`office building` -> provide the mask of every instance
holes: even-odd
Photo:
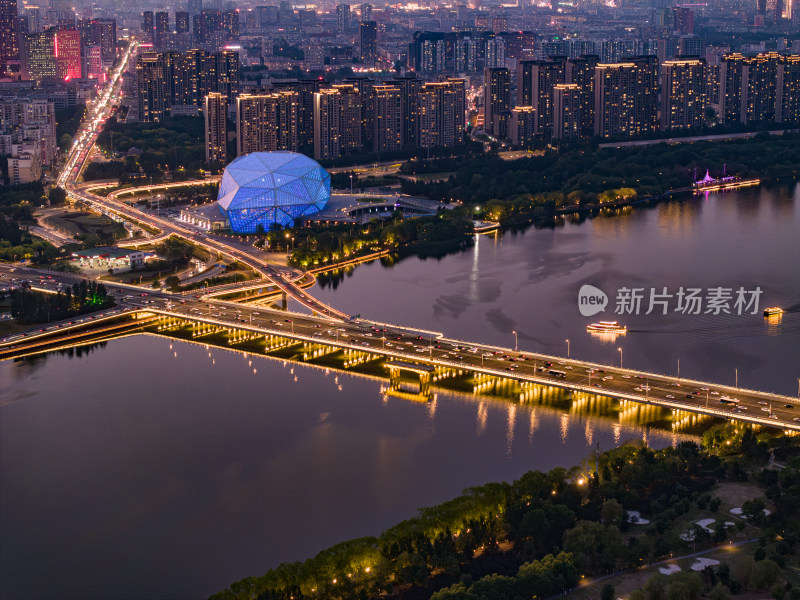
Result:
[[[82,74],[81,42],[80,33],[75,29],[59,29],[54,32],[54,53],[56,64],[57,77],[61,80],[65,81],[81,78]]]
[[[53,28],[39,33],[26,34],[23,38],[23,49],[21,58],[22,74],[23,79],[41,82],[45,80],[55,80],[58,76],[58,69],[55,56],[55,32]]]
[[[224,165],[227,161],[227,98],[221,94],[215,92],[205,96],[203,110],[205,126],[205,139],[206,161],[213,165]]]

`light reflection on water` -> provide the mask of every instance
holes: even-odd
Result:
[[[530,469],[579,464],[598,440],[605,449],[624,439],[647,440],[659,447],[687,437],[595,415],[584,409],[569,412],[535,401],[518,404],[504,400],[438,390],[429,403],[412,402],[380,393],[385,381],[208,345],[151,336],[133,336],[115,340],[79,359],[57,354],[29,361],[0,362],[0,526],[4,533],[0,542],[0,596],[18,598],[46,597],[81,598],[199,597],[286,560],[299,560],[343,539],[377,533],[423,506],[447,500],[467,487],[491,481],[515,479]],[[517,435],[520,424],[527,424],[528,436]]]

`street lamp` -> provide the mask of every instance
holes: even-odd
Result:
[[[623,368],[623,349],[620,347],[618,347],[618,349],[620,356],[620,368]]]
[[[353,193],[353,176],[351,173],[349,177],[350,181],[350,190],[351,196]]]
[[[566,339],[567,349],[567,357],[569,360],[570,356],[570,340],[568,339]]]
[[[738,368],[735,368],[735,386],[738,390]]]
[[[512,331],[512,332],[515,338],[515,345],[514,350],[517,351],[518,351],[518,335],[516,330]]]

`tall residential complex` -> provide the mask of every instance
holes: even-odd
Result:
[[[465,129],[465,81],[461,79],[449,79],[445,81],[426,83],[422,86],[419,96],[420,100],[419,128],[417,142],[418,147],[428,148],[436,146],[451,147],[462,143]]]
[[[18,71],[20,57],[17,0],[0,0],[0,76],[5,76]]]
[[[507,120],[511,106],[511,82],[509,70],[505,68],[487,68],[484,75],[484,129],[499,137],[507,137]]]
[[[254,152],[283,150],[288,151],[297,151],[299,146],[299,96],[297,92],[289,91],[260,94],[242,94],[237,98],[236,113],[237,151],[238,156]]]
[[[704,124],[706,105],[706,65],[704,59],[668,60],[661,65],[661,126],[662,130],[677,129],[691,129],[700,127]]]
[[[403,133],[404,127],[402,90],[398,87],[390,85],[374,87],[374,130],[372,152],[392,152],[401,150],[403,146]]]
[[[581,122],[581,90],[577,84],[556,84],[553,89],[553,117],[552,138],[561,141],[571,141],[580,138]]]
[[[219,92],[232,103],[238,94],[239,78],[239,56],[237,51],[227,50],[212,53],[202,50],[193,50],[184,53],[178,52],[144,52],[137,57],[136,70],[136,84],[139,120],[145,122],[159,120],[174,106],[195,106],[199,109],[202,105],[204,97],[211,92]]]
[[[205,127],[205,138],[206,160],[209,164],[224,165],[227,161],[227,98],[220,93],[212,92],[205,96],[203,108]]]

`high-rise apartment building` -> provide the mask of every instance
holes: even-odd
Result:
[[[603,63],[597,65],[595,73],[595,134],[604,137],[633,137],[651,135],[658,130],[658,85],[657,58],[653,57],[634,57],[628,62],[607,64]]]
[[[594,118],[595,98],[594,94],[595,76],[595,68],[599,61],[599,55],[586,55],[568,60],[566,65],[565,82],[577,85],[579,89],[580,117],[579,136],[584,137],[591,137],[594,133]]]
[[[175,30],[177,34],[186,34],[190,33],[191,24],[191,20],[190,13],[186,11],[177,11],[175,14],[175,23],[176,25]]]
[[[375,21],[362,21],[360,24],[360,52],[361,60],[369,65],[373,64],[376,58],[377,50],[376,42],[377,36],[377,25]]]
[[[535,128],[536,120],[534,107],[530,106],[518,106],[510,110],[511,114],[508,125],[508,137],[512,144],[522,146],[527,146],[533,143],[535,136]]]
[[[403,146],[403,132],[404,128],[402,91],[399,87],[388,85],[374,87],[374,119],[373,152],[392,152],[401,150]]]
[[[153,11],[144,11],[142,14],[142,25],[141,23],[142,38],[145,43],[153,43],[154,39],[154,15]]]
[[[291,90],[266,94],[244,94],[239,96],[237,100],[236,122],[237,132],[237,152],[239,156],[253,152],[270,151],[297,151],[299,146],[298,128],[299,120],[299,95]]]
[[[505,68],[487,68],[484,73],[484,129],[499,137],[505,137],[506,131],[501,131],[500,123],[495,124],[495,118],[506,119],[511,107],[511,84],[509,71]]]
[[[561,141],[572,141],[578,139],[580,135],[581,117],[581,90],[577,84],[556,84],[553,88],[553,115],[552,138]]]
[[[140,121],[147,122],[161,119],[172,106],[184,106],[193,105],[198,108],[202,107],[206,95],[213,92],[219,92],[231,102],[238,96],[239,74],[239,56],[237,51],[227,50],[211,53],[204,50],[192,50],[185,53],[177,52],[144,52],[137,57],[136,72],[137,79],[136,84]]]
[[[791,124],[796,126],[800,124],[800,56],[796,55],[782,57],[778,65],[776,93],[776,122]]]
[[[403,122],[403,144],[406,146],[417,146],[417,137],[419,126],[419,95],[422,89],[424,82],[413,74],[403,77],[399,77],[386,82],[401,89]]]
[[[720,60],[719,69],[719,116],[722,124],[731,124],[742,120],[742,94],[744,81],[743,75],[746,58],[741,54],[736,53],[723,56]]]
[[[339,137],[339,152],[342,154],[362,152],[365,142],[363,133],[364,114],[364,104],[361,89],[354,84],[332,85],[333,90],[339,94],[339,123],[338,127]],[[374,113],[374,108],[370,106],[370,110]]]
[[[372,16],[373,9],[372,5],[366,3],[361,5],[360,10],[360,20],[363,22],[373,21]]]
[[[706,86],[705,59],[667,60],[661,67],[661,130],[678,129],[691,129],[700,127],[704,124],[706,104]]]
[[[340,4],[336,6],[337,25],[339,33],[347,32],[350,28],[350,5],[346,4]]]
[[[769,52],[760,54],[745,61],[742,76],[742,122],[751,123],[757,122],[761,123],[774,122],[776,113],[777,80],[778,66],[781,56],[775,52]]]
[[[341,94],[338,90],[330,89],[322,89],[314,94],[314,156],[315,160],[333,159],[340,155],[339,136],[339,127],[341,107]]]
[[[206,161],[213,165],[224,165],[227,161],[227,98],[221,94],[216,92],[205,95],[203,109],[205,128],[205,139]]]
[[[18,15],[17,0],[0,0],[0,76],[13,75],[18,73],[20,57],[19,36],[19,22]]]
[[[169,13],[165,11],[155,12],[155,23],[154,44],[157,48],[162,49],[166,48],[171,30],[170,31]]]
[[[565,83],[566,71],[566,60],[554,60],[550,61],[521,61],[518,65],[517,96],[517,106],[533,106],[535,110],[537,135],[549,137],[552,131],[553,101],[553,89],[555,85]]]
[[[419,147],[427,148],[436,146],[451,147],[462,143],[465,129],[465,83],[463,79],[449,79],[445,81],[425,83],[422,87],[419,96],[420,100],[419,129],[417,137],[417,143]]]
[[[314,140],[314,93],[320,90],[320,81],[316,79],[307,79],[305,80],[276,80],[272,82],[272,89],[276,91],[293,91],[297,93],[299,105],[298,110],[298,128],[299,148],[305,152],[309,153],[313,152]]]

